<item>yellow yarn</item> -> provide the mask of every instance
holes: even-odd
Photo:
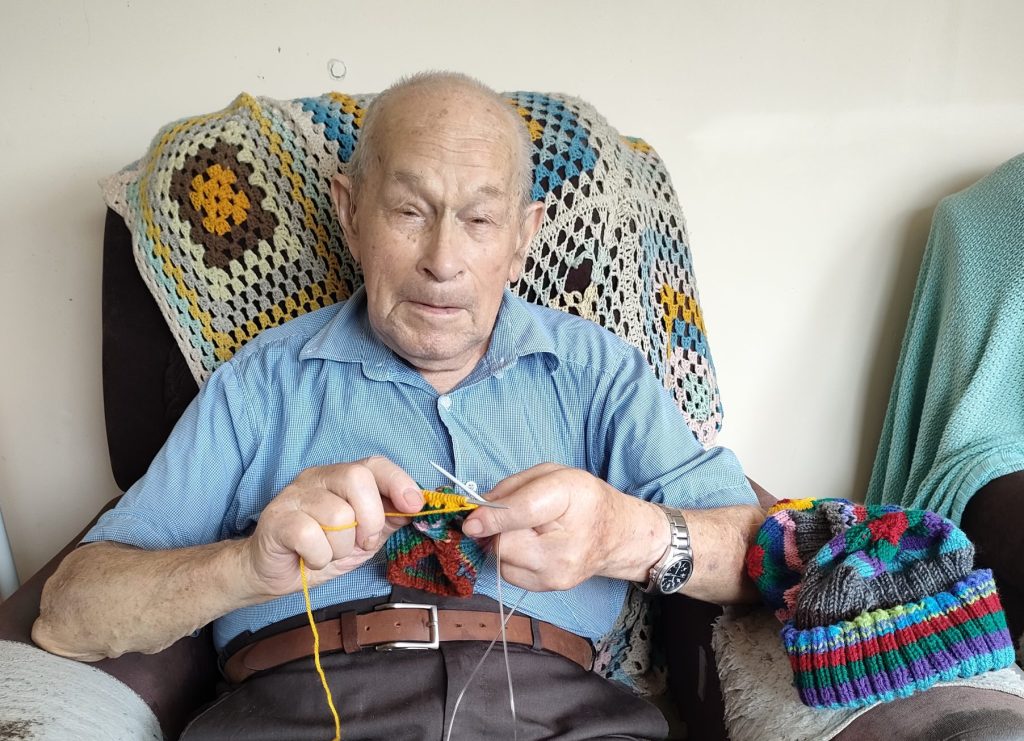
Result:
[[[303,559],[300,556],[299,563],[301,580],[307,618],[310,625],[314,640],[313,650],[315,667],[321,681],[333,719],[335,729],[332,741],[340,741],[340,717],[334,704],[328,682],[320,661],[319,644],[319,637],[312,611],[307,572]],[[412,517],[475,510],[479,505],[468,501],[465,496],[445,492],[422,490],[426,505],[432,508],[418,513],[404,513],[384,512],[385,516],[402,517]],[[354,521],[348,524],[337,526],[321,526],[325,532],[342,531],[356,527],[358,523]]]
[[[801,511],[812,508],[817,500],[813,498],[802,498],[798,499],[787,499],[781,500],[769,509],[767,515],[770,516],[780,511],[787,510]]]
[[[307,572],[302,557],[299,562],[306,612],[314,638],[314,656],[315,666],[325,692],[327,700],[334,722],[334,735],[331,741],[340,741],[340,720],[339,715],[335,707],[326,677],[321,665],[319,651],[319,635],[313,618],[309,593]]]

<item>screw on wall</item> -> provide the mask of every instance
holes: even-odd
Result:
[[[328,61],[327,66],[328,72],[331,77],[336,80],[344,79],[347,73],[347,65],[341,60],[332,58]]]

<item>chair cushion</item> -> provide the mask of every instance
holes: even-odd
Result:
[[[133,690],[108,674],[85,664],[50,654],[34,646],[12,641],[0,641],[0,664],[4,669],[3,680],[0,684],[0,738],[39,741],[62,739],[103,739],[111,741],[158,741],[164,738],[155,714]]]
[[[357,140],[364,110],[372,96],[334,93],[285,101],[240,94],[225,110],[172,122],[159,131],[145,155],[105,183],[106,202],[124,218],[131,232],[135,260],[196,380],[201,383],[216,367],[261,330],[346,297],[362,282],[358,269],[345,248],[329,197],[329,179],[349,160]],[[517,91],[506,96],[526,122],[535,145],[533,197],[545,200],[547,217],[515,290],[526,299],[593,319],[639,348],[676,400],[696,438],[707,446],[713,443],[721,424],[722,409],[699,301],[683,218],[666,170],[654,150],[641,139],[621,136],[588,103],[566,96]]]
[[[961,734],[935,735],[920,732],[923,727],[938,728],[954,721],[957,714],[970,707],[984,706],[1001,710],[1008,716],[1016,719],[1018,730],[1024,713],[1024,680],[1019,669],[1010,667],[963,679],[937,683],[932,689],[888,703],[876,703],[858,708],[821,709],[804,706],[793,683],[793,671],[779,638],[780,624],[766,608],[755,608],[743,615],[742,608],[730,608],[715,624],[712,640],[724,699],[726,728],[731,741],[823,741],[837,737],[845,741],[864,741],[885,738],[895,741],[907,739],[1005,738],[1009,736],[981,734],[991,721],[1002,722],[1001,717],[982,714],[961,718],[966,724]],[[967,702],[956,704],[934,700],[944,696],[934,688],[955,688]],[[883,710],[880,716],[868,711],[880,707],[893,709]]]

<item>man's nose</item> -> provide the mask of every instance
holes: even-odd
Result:
[[[463,248],[461,244],[459,231],[454,218],[444,216],[436,221],[433,229],[427,239],[419,264],[420,269],[439,282],[449,281],[457,277],[464,269],[465,257]]]

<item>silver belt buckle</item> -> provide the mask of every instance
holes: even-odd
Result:
[[[425,641],[398,641],[382,643],[375,646],[377,651],[439,649],[439,623],[436,605],[412,603],[387,603],[375,606],[374,611],[393,609],[415,609],[428,610],[430,614],[428,622],[429,638]]]

